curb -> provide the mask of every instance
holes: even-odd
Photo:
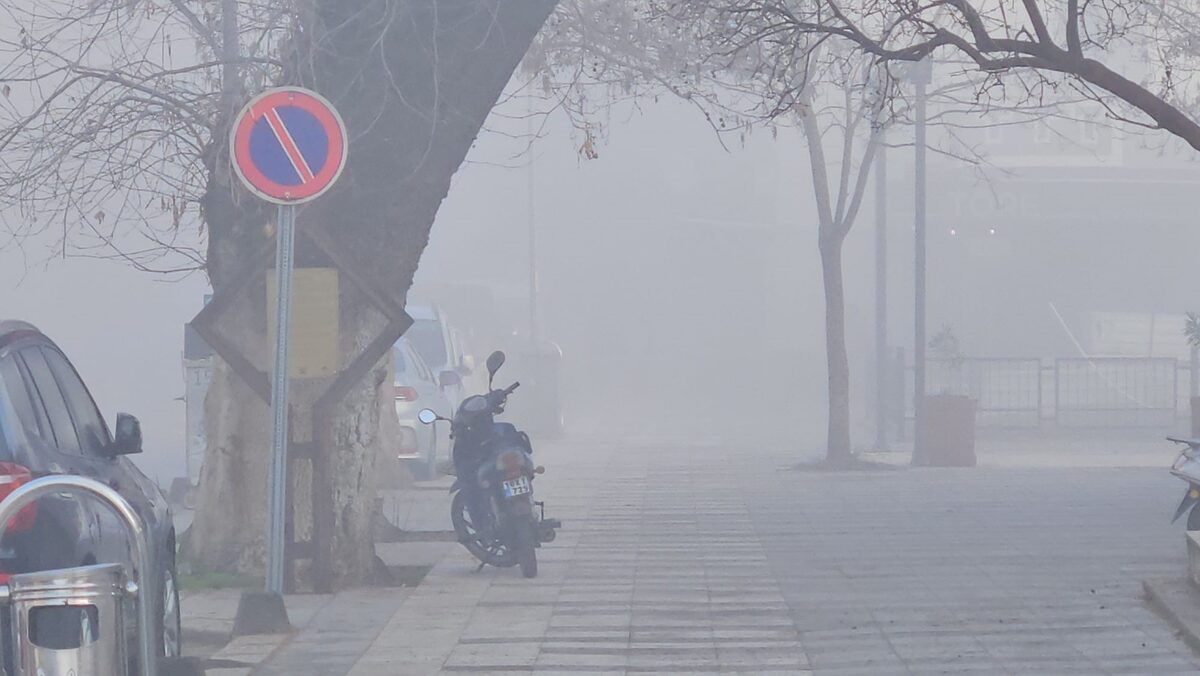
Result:
[[[1159,578],[1143,580],[1144,598],[1152,609],[1162,616],[1176,631],[1179,637],[1196,653],[1200,655],[1200,590],[1196,589],[1187,578]]]

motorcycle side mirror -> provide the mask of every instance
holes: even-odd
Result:
[[[431,424],[438,420],[438,415],[432,410],[427,408],[419,411],[418,416],[419,421],[424,424]]]
[[[496,374],[506,361],[506,356],[504,352],[498,350],[490,354],[486,361],[486,364],[489,375],[489,384]]]

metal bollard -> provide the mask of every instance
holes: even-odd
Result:
[[[34,676],[80,676],[124,673],[128,665],[125,636],[124,599],[128,595],[123,565],[106,564],[53,571],[43,571],[13,576],[8,587],[8,602],[12,619],[14,655],[13,662],[16,674]]]
[[[40,478],[22,486],[0,502],[0,539],[10,521],[21,508],[49,493],[69,492],[93,497],[108,505],[124,522],[132,540],[138,577],[137,584],[127,581],[122,564],[113,564],[13,575],[8,586],[0,586],[0,601],[10,606],[13,627],[15,676],[118,676],[126,673],[125,638],[122,599],[127,594],[135,597],[137,606],[140,676],[157,676],[157,657],[153,601],[156,597],[155,568],[144,525],[129,503],[117,492],[103,483],[80,476],[63,475]],[[72,631],[56,631],[46,635],[38,629],[39,622],[62,630],[64,621],[72,626]]]

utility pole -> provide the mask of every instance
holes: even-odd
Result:
[[[535,204],[535,172],[533,146],[535,138],[533,99],[532,92],[528,97],[527,122],[527,129],[529,141],[527,171],[528,258],[529,298],[529,334],[532,347],[536,348],[540,340],[540,330],[538,300],[538,285]]]
[[[875,350],[876,382],[876,451],[886,451],[888,447],[887,432],[887,409],[889,389],[887,344],[888,340],[887,319],[887,158],[886,135],[881,139],[876,160],[875,174],[876,184],[875,204],[876,216],[875,249]]]
[[[913,67],[912,80],[916,86],[915,155],[915,230],[914,279],[915,304],[914,349],[914,448],[912,462],[918,465],[925,464],[924,438],[926,379],[926,262],[927,245],[926,241],[927,159],[927,88],[932,78],[932,60],[928,57]]]

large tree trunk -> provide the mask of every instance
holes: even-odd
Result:
[[[850,418],[850,390],[848,357],[846,343],[845,305],[842,260],[843,236],[822,236],[820,247],[826,308],[825,317],[829,408],[826,462],[831,466],[842,468],[850,466],[851,461]]]
[[[300,213],[297,266],[335,266],[305,235],[322,233],[337,246],[337,259],[354,268],[353,273],[402,306],[441,201],[485,119],[557,0],[308,0],[300,15],[303,28],[291,41],[289,81],[311,87],[331,98],[345,119],[351,139],[349,162],[337,188]],[[197,568],[257,574],[263,569],[269,417],[267,407],[226,364],[216,368],[207,406],[208,444],[195,523],[187,542],[188,557]],[[380,454],[380,384],[387,371],[383,361],[337,406],[331,423],[311,429],[319,448],[315,469],[329,477],[314,496],[305,493],[305,476],[291,478],[297,537],[313,529],[304,512],[316,501],[321,536],[317,546],[323,550],[336,587],[360,583],[370,571],[373,549],[370,534],[377,458]],[[209,268],[215,294],[229,293],[232,278],[263,245],[267,212],[238,189],[231,189],[223,142],[211,148],[209,193],[203,206],[210,229]],[[343,367],[386,326],[386,316],[344,272],[341,281],[341,347]],[[220,324],[254,347],[247,356],[261,370],[267,370],[265,269]],[[312,422],[301,413],[293,422],[297,435]],[[293,383],[293,393],[306,385]]]

